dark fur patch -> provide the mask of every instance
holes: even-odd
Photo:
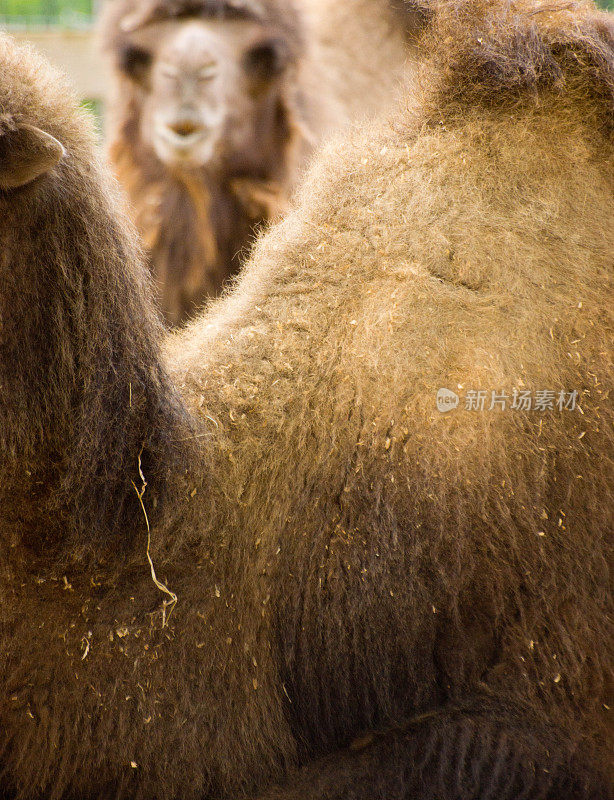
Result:
[[[118,68],[134,80],[139,81],[143,81],[151,65],[151,53],[144,49],[131,44],[126,44],[120,48],[118,55]]]
[[[257,44],[246,53],[244,61],[244,67],[250,76],[258,83],[264,83],[280,75],[288,65],[290,58],[289,50],[284,40],[277,38],[264,41]]]

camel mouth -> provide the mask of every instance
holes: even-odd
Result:
[[[160,124],[156,126],[156,136],[178,151],[185,151],[190,150],[202,142],[210,136],[210,132],[203,128],[198,128],[177,130],[165,124]]]
[[[201,126],[173,126],[161,122],[155,125],[153,139],[154,147],[158,156],[163,162],[174,163],[181,162],[196,165],[204,165],[212,159],[216,149],[217,137],[215,131]]]

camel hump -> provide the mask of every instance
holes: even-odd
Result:
[[[429,29],[422,42],[430,67],[434,65],[440,77],[433,105],[479,103],[494,108],[513,105],[529,95],[540,96],[545,92],[554,91],[572,105],[590,106],[591,118],[598,119],[600,127],[606,121],[610,130],[614,121],[614,16],[598,11],[592,2],[547,2],[543,0],[512,0],[504,5],[498,0],[461,0],[457,2],[430,2],[426,0],[419,5],[431,15]]]

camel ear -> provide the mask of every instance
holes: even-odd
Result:
[[[51,170],[65,154],[65,150],[62,144],[51,135],[40,129],[26,124],[18,123],[3,132],[0,128],[0,190],[7,190],[22,187]]]

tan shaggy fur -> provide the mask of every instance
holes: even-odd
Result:
[[[614,229],[614,36],[611,18],[588,3],[456,0],[434,8],[419,89],[395,117],[326,146],[291,214],[260,240],[236,290],[158,352],[159,332],[130,230],[112,209],[116,197],[100,175],[82,119],[46,67],[6,38],[0,39],[0,104],[6,115],[49,132],[64,144],[67,154],[49,174],[18,190],[0,193],[0,787],[6,797],[216,799],[259,796],[277,800],[603,800],[612,798],[612,536],[614,528],[613,293]],[[443,386],[459,390],[578,390],[579,410],[437,412],[436,393]]]
[[[114,91],[109,107],[109,155],[129,198],[135,221],[144,240],[166,320],[173,325],[185,321],[208,299],[217,295],[231,276],[236,274],[254,239],[256,230],[280,215],[315,145],[333,130],[385,107],[398,95],[409,54],[403,30],[382,0],[352,0],[341,4],[332,0],[309,0],[232,3],[227,0],[148,0],[116,0],[109,2],[101,25],[105,49],[113,65]],[[220,144],[219,162],[185,168],[164,162],[148,140],[153,124],[147,115],[147,105],[163,104],[150,75],[164,54],[165,44],[192,20],[202,20],[228,47],[227,61],[236,61],[240,74],[249,37],[283,48],[284,67],[279,75],[271,76],[266,91],[259,82],[257,91],[239,75],[229,76],[219,92],[229,94],[228,127]],[[232,134],[238,123],[251,132],[235,143]],[[243,42],[240,37],[241,25],[248,30]]]

